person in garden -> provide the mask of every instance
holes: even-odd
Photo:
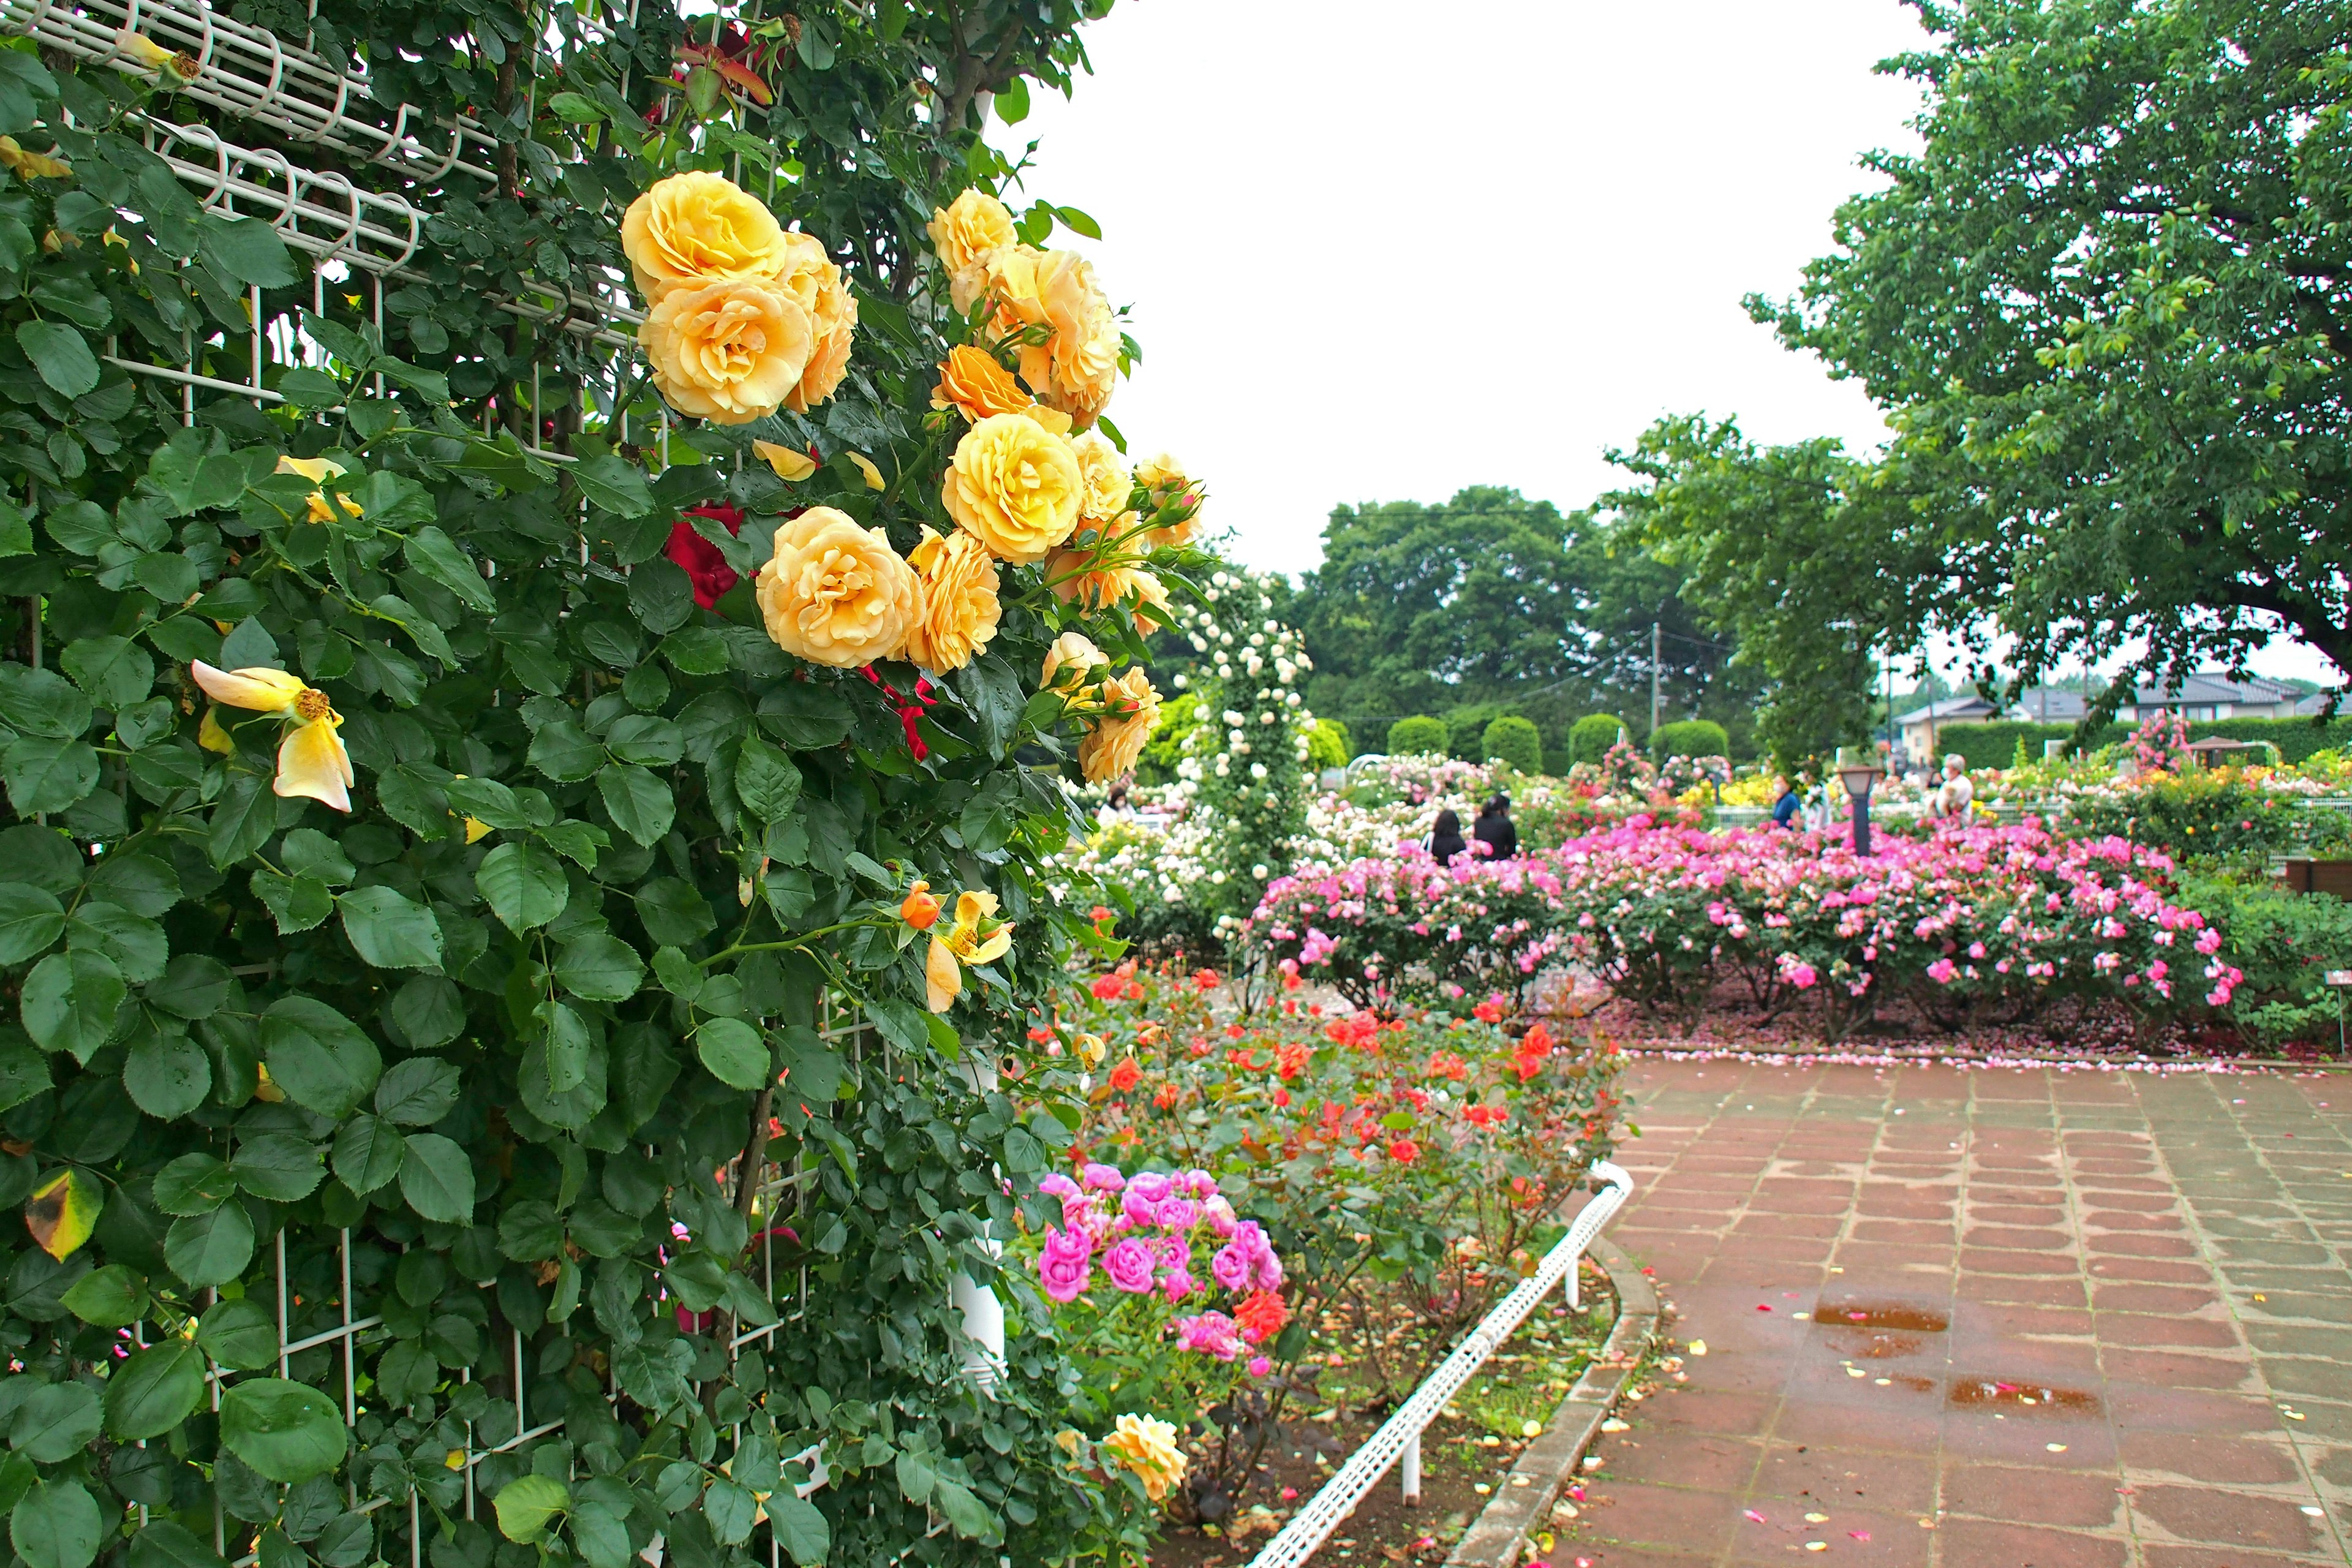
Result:
[[[1793,829],[1802,805],[1801,798],[1793,784],[1786,775],[1776,778],[1776,799],[1772,813],[1772,819],[1776,826],[1783,829]]]
[[[1487,858],[1496,860],[1516,858],[1519,850],[1516,828],[1508,815],[1510,802],[1507,795],[1498,793],[1486,801],[1474,825],[1473,833]]]
[[[1439,810],[1435,818],[1433,831],[1423,841],[1423,846],[1433,858],[1442,863],[1449,863],[1454,856],[1464,853],[1469,847],[1462,833],[1457,814],[1450,808]]]
[[[1958,753],[1945,756],[1943,767],[1943,783],[1928,798],[1929,814],[1940,819],[1966,819],[1973,799],[1973,785],[1967,774],[1965,759]]]

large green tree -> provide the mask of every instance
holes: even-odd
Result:
[[[1907,501],[1888,489],[1884,472],[1845,455],[1832,439],[1760,448],[1730,423],[1691,416],[1659,421],[1632,450],[1609,453],[1635,482],[1600,500],[1623,534],[1638,540],[1682,575],[1681,597],[1699,608],[1706,625],[1738,647],[1733,663],[1764,689],[1757,737],[1784,767],[1865,737],[1873,712],[1874,651],[1890,646],[1890,630],[1916,623],[1925,573]]]
[[[2352,672],[2346,342],[2352,327],[2352,125],[2347,121],[2352,5],[2337,0],[1985,0],[1964,6],[1912,0],[1936,43],[1884,66],[1927,89],[1921,152],[1869,158],[1886,185],[1846,203],[1836,215],[1837,252],[1812,263],[1794,300],[1749,302],[1785,339],[1864,382],[1897,429],[1881,483],[1920,499],[1894,531],[1910,556],[1930,548],[1937,563],[1923,619],[1984,649],[2001,632],[2013,636],[2018,679],[2032,680],[2062,660],[2135,653],[2138,670],[2238,660],[2282,626]]]

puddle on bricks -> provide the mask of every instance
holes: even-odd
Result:
[[[1946,1404],[1951,1409],[1989,1409],[2003,1415],[2045,1415],[2075,1417],[2095,1416],[2102,1412],[2102,1401],[2092,1392],[2033,1380],[2017,1381],[1976,1375],[1954,1376],[1948,1386]]]
[[[1853,1360],[1896,1360],[1917,1353],[1930,1336],[1942,1334],[1948,1327],[1948,1314],[1937,1309],[1914,1303],[1885,1300],[1842,1300],[1821,1303],[1813,1311],[1812,1321],[1838,1353]]]

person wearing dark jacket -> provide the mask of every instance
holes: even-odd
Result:
[[[1452,858],[1465,851],[1467,844],[1462,834],[1458,816],[1451,809],[1443,809],[1436,815],[1433,832],[1423,843],[1433,858],[1443,864],[1450,862]]]
[[[1772,819],[1777,826],[1785,829],[1793,829],[1796,825],[1796,819],[1802,806],[1802,801],[1793,784],[1784,777],[1779,780],[1780,793],[1772,813]]]
[[[1485,804],[1474,825],[1473,833],[1486,857],[1493,861],[1516,858],[1518,846],[1516,827],[1507,815],[1510,803],[1507,795],[1496,794]]]

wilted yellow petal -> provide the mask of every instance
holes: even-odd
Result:
[[[331,715],[300,725],[287,735],[280,747],[274,792],[280,796],[312,798],[346,814],[351,810],[348,787],[355,779],[347,752],[337,732],[341,721]]]
[[[478,819],[468,816],[464,821],[466,842],[468,846],[476,843],[494,830],[491,827]]]
[[[313,483],[323,483],[329,477],[342,478],[348,471],[344,465],[331,458],[299,458],[282,455],[278,458],[274,472],[282,475],[291,475],[308,479]]]
[[[208,705],[200,724],[198,739],[202,748],[225,755],[233,754],[236,749],[235,742],[217,721],[217,709]]]
[[[851,461],[863,474],[867,488],[877,491],[886,490],[887,484],[877,467],[869,459],[861,454],[853,451],[847,454]]]
[[[928,1008],[934,1013],[944,1013],[961,993],[962,982],[961,966],[953,953],[940,938],[933,937],[929,942],[925,967]]]
[[[256,1099],[268,1103],[282,1103],[286,1098],[284,1090],[272,1080],[266,1064],[257,1064],[257,1085],[254,1095]]]
[[[803,452],[782,445],[763,440],[755,440],[752,444],[755,454],[767,462],[781,479],[788,483],[806,479],[815,470],[816,463]]]
[[[191,672],[197,684],[216,701],[231,706],[257,711],[283,713],[289,712],[308,687],[297,677],[286,671],[260,667],[249,667],[226,672],[197,659],[191,664]]]
[[[160,69],[173,61],[175,53],[138,32],[126,28],[116,34],[115,43],[117,49],[152,69]]]
[[[37,1188],[26,1203],[25,1213],[28,1229],[38,1247],[60,1262],[77,1250],[89,1238],[103,1205],[103,1193],[95,1181],[77,1169],[67,1169]]]

